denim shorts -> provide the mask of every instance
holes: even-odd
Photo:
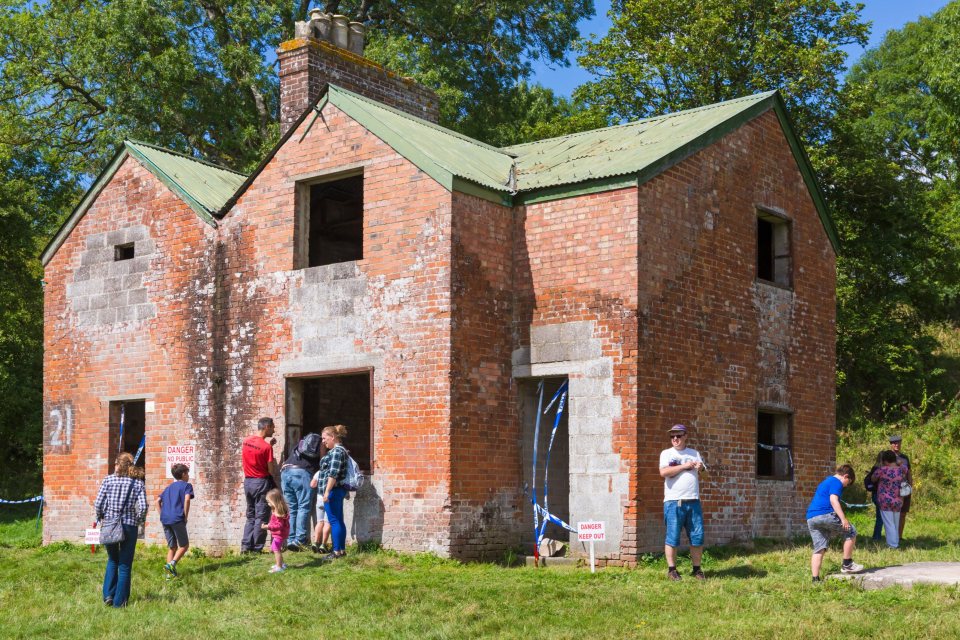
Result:
[[[849,530],[844,530],[840,518],[834,513],[828,513],[808,519],[807,524],[812,539],[814,554],[828,549],[830,539],[841,534],[845,540],[855,538],[857,534],[855,527],[851,522]]]
[[[672,500],[664,503],[664,522],[666,526],[665,545],[675,547],[680,545],[681,529],[686,529],[690,546],[703,546],[703,518],[700,500],[686,500],[680,501]]]

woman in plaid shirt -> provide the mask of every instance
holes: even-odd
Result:
[[[341,443],[347,434],[347,428],[343,425],[325,427],[321,434],[321,439],[328,452],[321,460],[319,474],[319,486],[322,491],[325,512],[331,527],[333,550],[326,558],[332,560],[345,555],[346,528],[343,517],[343,502],[347,492],[340,484],[345,477],[347,469],[347,452]]]
[[[124,540],[118,543],[104,545],[108,555],[108,559],[103,586],[103,597],[105,605],[117,607],[125,606],[130,593],[131,573],[138,532],[138,525],[144,521],[147,511],[146,495],[143,481],[137,478],[138,473],[132,455],[128,453],[121,453],[116,461],[115,473],[107,476],[101,485],[95,503],[97,521],[102,521],[105,517],[119,515],[124,532]]]

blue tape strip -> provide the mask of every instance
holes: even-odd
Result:
[[[26,499],[20,500],[10,500],[0,499],[0,504],[22,504],[38,502],[43,500],[42,494],[34,497]]]
[[[119,430],[118,453],[122,453],[123,449],[124,432],[125,410],[125,404],[121,403],[121,408]]]
[[[139,461],[140,457],[143,452],[145,445],[145,434],[142,438],[135,456],[134,459],[134,465]]]

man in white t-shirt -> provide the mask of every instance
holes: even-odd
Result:
[[[687,436],[687,427],[681,424],[676,424],[669,431],[672,447],[663,451],[660,456],[659,471],[664,480],[664,520],[666,528],[665,549],[669,580],[680,581],[681,577],[676,568],[676,547],[680,545],[681,530],[686,529],[690,545],[690,555],[693,566],[692,576],[699,580],[705,580],[701,565],[703,538],[703,518],[699,495],[699,479],[698,474],[703,465],[702,458],[697,451],[686,446]]]

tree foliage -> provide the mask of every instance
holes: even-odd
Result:
[[[10,0],[0,8],[0,221],[0,439],[7,447],[5,458],[37,460],[40,440],[42,365],[42,272],[36,256],[78,198],[125,138],[141,139],[242,170],[254,167],[279,137],[276,47],[294,34],[294,21],[306,19],[310,0]],[[368,24],[368,56],[435,89],[440,97],[442,123],[478,138],[509,144],[534,135],[553,135],[590,126],[594,122],[544,88],[527,86],[532,60],[543,59],[561,66],[577,33],[576,22],[593,13],[593,0],[455,0],[444,4],[425,0],[328,0],[324,9],[360,18]]]
[[[960,323],[960,196],[957,166],[960,125],[960,101],[956,101],[958,81],[951,69],[960,49],[960,4],[954,3],[933,16],[889,33],[879,47],[867,53],[848,75],[840,109],[832,123],[832,139],[816,156],[841,234],[842,251],[838,257],[838,362],[840,370],[839,407],[842,415],[864,414],[877,417],[923,401],[924,396],[937,390],[939,373],[934,356],[938,344],[929,330],[931,323]],[[956,390],[944,391],[948,399]]]
[[[590,104],[607,105],[613,115],[623,119],[635,119],[695,107],[768,90],[780,89],[802,134],[810,141],[823,135],[822,127],[833,110],[846,55],[841,47],[853,43],[865,45],[869,27],[858,18],[863,5],[833,0],[613,0],[611,15],[614,22],[608,34],[598,41],[584,43],[580,63],[598,77],[579,88],[574,95]]]

